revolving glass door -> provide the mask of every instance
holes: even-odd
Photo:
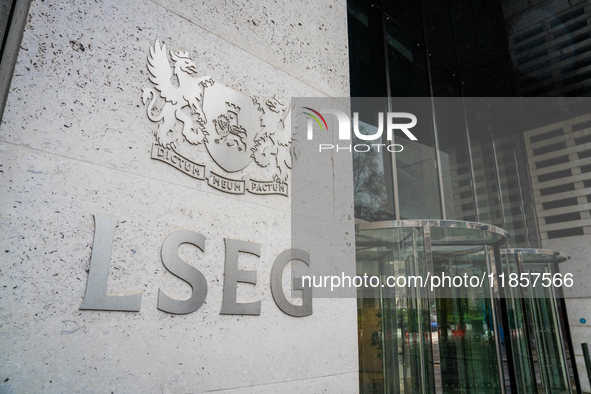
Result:
[[[571,393],[578,388],[578,376],[574,375],[572,383],[569,375],[568,360],[572,347],[561,322],[567,322],[558,305],[559,299],[553,286],[552,280],[557,272],[556,265],[566,260],[566,256],[558,252],[540,249],[507,249],[502,251],[504,265],[508,273],[522,274],[529,280],[526,287],[509,287],[508,303],[511,314],[516,317],[512,320],[512,333],[511,337],[518,378],[519,392],[553,394]],[[572,371],[576,375],[576,368]]]
[[[381,286],[359,287],[358,302],[360,369],[360,392],[365,393],[505,393],[505,385],[503,369],[503,343],[501,338],[498,305],[498,295],[489,282],[489,274],[495,273],[500,244],[506,241],[506,233],[500,228],[479,223],[441,220],[413,220],[358,224],[356,240],[358,275],[379,276]]]

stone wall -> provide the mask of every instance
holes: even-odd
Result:
[[[356,299],[313,299],[313,315],[295,318],[279,310],[270,292],[270,271],[276,256],[290,247],[291,199],[280,195],[226,194],[160,161],[150,159],[156,124],[148,119],[142,93],[151,84],[147,62],[149,50],[158,39],[171,50],[188,52],[199,72],[244,95],[269,98],[348,96],[349,77],[345,2],[328,0],[316,2],[226,1],[134,1],[130,0],[76,1],[33,0],[0,129],[0,216],[2,224],[0,279],[0,392],[123,392],[168,393],[213,391],[233,393],[315,392],[352,393],[358,390]],[[79,309],[85,293],[95,231],[93,215],[119,219],[113,242],[107,290],[108,295],[142,294],[140,312],[88,311]],[[205,303],[195,312],[181,316],[157,310],[158,290],[177,300],[189,298],[192,288],[165,268],[160,255],[163,241],[175,230],[191,230],[205,236],[204,251],[190,244],[180,245],[179,257],[202,272],[209,286]],[[260,316],[220,315],[224,284],[225,238],[261,244],[260,257],[240,252],[238,269],[257,271],[257,284],[238,283],[238,302],[261,302]],[[326,242],[342,247],[344,266],[355,269],[352,190],[345,183],[333,197],[335,209],[323,215]],[[339,156],[334,177],[352,182],[350,157]],[[223,174],[201,145],[198,155],[208,168]],[[269,175],[252,163],[241,172]],[[315,249],[310,247],[311,264],[315,264]]]

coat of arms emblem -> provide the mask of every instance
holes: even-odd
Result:
[[[148,58],[149,78],[153,85],[143,90],[142,98],[149,119],[157,125],[153,133],[155,138],[152,148],[152,158],[169,164],[194,178],[207,181],[210,186],[222,191],[235,194],[277,194],[288,196],[287,181],[291,167],[291,150],[290,103],[275,97],[270,98],[250,97],[217,82],[210,76],[200,76],[195,64],[186,51],[168,52],[165,44],[156,41],[150,48]]]

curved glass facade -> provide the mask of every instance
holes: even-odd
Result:
[[[506,109],[502,102],[487,97],[550,96],[580,96],[588,93],[591,79],[588,69],[591,46],[586,44],[590,8],[586,1],[559,2],[547,0],[533,3],[522,1],[479,2],[422,0],[418,1],[352,0],[347,2],[348,16],[351,97],[385,97],[390,101],[381,105],[386,109],[396,109],[412,97],[432,97],[428,117],[431,124],[422,131],[420,142],[405,147],[405,154],[395,157],[387,152],[376,153],[371,159],[364,155],[355,154],[356,184],[363,184],[362,176],[383,176],[377,198],[356,194],[356,217],[368,221],[396,219],[430,218],[479,221],[501,226],[511,233],[510,247],[541,248],[530,181],[523,132],[536,127],[549,111],[545,104],[535,101],[522,104],[523,121],[509,124],[501,115]],[[377,126],[370,118],[363,118],[371,128]],[[378,162],[379,169],[364,169]],[[399,143],[407,142],[403,136],[397,136]],[[354,98],[351,111],[356,111]]]
[[[383,137],[382,144],[395,143],[405,146],[403,152],[353,152],[357,233],[357,267],[360,274],[411,276],[423,273],[484,276],[492,269],[508,274],[552,274],[553,255],[542,256],[543,265],[517,263],[532,256],[521,249],[520,257],[500,256],[499,250],[483,240],[473,245],[460,236],[452,246],[432,243],[436,229],[405,225],[399,229],[395,223],[421,218],[481,222],[505,229],[510,234],[503,248],[541,248],[543,240],[584,234],[579,213],[551,211],[584,204],[574,196],[575,185],[567,177],[589,172],[588,165],[568,171],[562,168],[569,159],[567,145],[550,125],[588,113],[589,104],[577,99],[547,101],[531,98],[537,96],[579,96],[590,93],[588,29],[590,8],[586,1],[559,2],[548,0],[537,2],[514,1],[348,0],[351,97],[351,112],[359,112],[367,134],[373,134],[378,124],[364,100],[375,102],[374,112],[409,111],[417,116],[417,142],[396,133],[392,142]],[[569,354],[574,354],[568,336],[564,301],[545,287],[501,289],[502,298],[472,290],[436,290],[429,294],[409,294],[409,289],[362,291],[358,300],[361,391],[365,393],[433,392],[438,393],[496,393],[508,391],[522,393],[569,393],[579,385],[575,366],[573,386],[568,373]],[[590,124],[582,116],[571,129],[581,145],[589,141],[581,134]],[[392,221],[393,230],[375,229],[375,222]],[[578,154],[574,165],[588,156]],[[591,182],[576,186],[586,189]]]
[[[540,247],[532,194],[521,135],[498,113],[507,111],[507,106],[516,102],[511,100],[472,98],[415,98],[352,98],[352,111],[359,112],[363,123],[361,131],[371,135],[378,126],[376,119],[372,119],[367,108],[373,103],[379,104],[376,108],[390,108],[415,114],[419,121],[415,128],[418,141],[411,141],[402,133],[394,134],[394,142],[403,146],[404,150],[398,154],[386,151],[353,152],[356,214],[357,221],[368,221],[422,219],[447,219],[485,222],[507,229],[511,235],[509,245],[515,247]],[[388,144],[385,134],[382,143]]]

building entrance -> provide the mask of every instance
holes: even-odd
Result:
[[[358,275],[379,276],[381,286],[359,287],[358,308],[359,324],[360,388],[362,393],[545,393],[572,393],[564,349],[567,343],[561,331],[559,311],[553,287],[532,286],[524,288],[508,286],[509,274],[516,273],[555,275],[551,264],[563,258],[552,252],[535,254],[536,263],[523,264],[524,256],[511,254],[514,250],[501,250],[500,246],[507,241],[507,233],[500,228],[480,223],[442,220],[410,220],[366,223],[358,223],[356,239]]]

